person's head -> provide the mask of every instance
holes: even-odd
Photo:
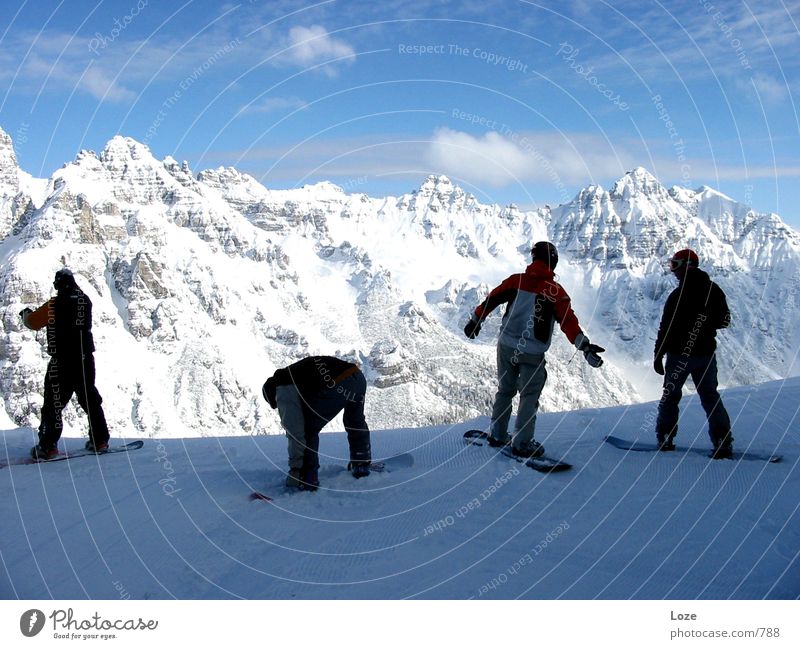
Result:
[[[558,253],[556,247],[551,243],[547,241],[539,241],[531,248],[532,261],[542,261],[550,270],[554,271],[558,262]]]
[[[670,270],[680,279],[685,277],[686,273],[699,267],[699,259],[697,254],[692,250],[687,248],[676,252],[670,260],[669,265]]]
[[[73,288],[77,286],[74,276],[71,270],[65,267],[56,272],[54,279],[53,285],[56,291]]]

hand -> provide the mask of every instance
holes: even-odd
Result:
[[[584,351],[590,344],[590,340],[585,334],[581,332],[577,336],[574,341],[575,347],[580,351]]]
[[[603,361],[599,354],[605,351],[605,349],[597,345],[592,344],[587,336],[582,332],[577,335],[574,341],[574,345],[578,350],[583,352],[587,362],[592,366],[596,368],[602,366]]]
[[[597,368],[602,367],[604,360],[598,355],[606,350],[605,349],[595,344],[589,343],[584,346],[583,353],[588,364],[593,367]]]
[[[19,317],[24,321],[25,317],[29,314],[33,312],[32,308],[26,307],[19,312]]]
[[[653,367],[655,372],[659,375],[664,375],[665,373],[662,356],[659,356],[654,359]]]
[[[480,332],[481,328],[480,323],[472,319],[470,319],[464,328],[464,333],[467,338],[473,339],[477,337]]]

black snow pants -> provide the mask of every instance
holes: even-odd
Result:
[[[110,437],[102,405],[102,398],[95,386],[95,369],[93,353],[82,356],[52,356],[47,369],[44,387],[44,401],[41,414],[41,424],[39,430],[40,445],[45,449],[56,445],[62,433],[63,425],[61,413],[75,393],[80,406],[87,414],[89,421],[90,438],[96,444],[107,442]]]

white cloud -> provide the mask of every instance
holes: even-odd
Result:
[[[100,100],[115,102],[131,102],[139,95],[134,89],[150,81],[157,75],[164,79],[181,78],[218,49],[217,41],[193,44],[183,48],[181,57],[174,56],[181,46],[178,42],[153,40],[146,42],[117,40],[109,43],[104,49],[98,46],[99,39],[68,35],[55,31],[35,33],[22,31],[14,34],[0,56],[0,80],[7,81],[14,79],[15,89],[40,92],[43,88],[61,92],[77,88]]]
[[[492,130],[479,137],[468,133],[443,128],[436,131],[427,146],[425,160],[434,173],[443,173],[479,187],[503,187],[521,183],[542,183],[556,189],[562,201],[569,200],[576,189],[592,184],[608,186],[609,181],[619,178],[627,171],[643,165],[666,185],[686,183],[692,188],[722,180],[748,181],[756,178],[797,177],[800,173],[799,166],[730,165],[714,159],[681,159],[658,142],[626,140],[622,142],[584,133],[548,133],[526,132],[501,134]]]
[[[135,93],[115,83],[103,72],[96,68],[90,68],[83,75],[80,80],[80,87],[99,100],[108,101],[133,101],[137,96]]]
[[[350,62],[355,59],[355,50],[343,40],[332,37],[325,28],[319,25],[313,25],[309,27],[296,26],[289,30],[289,45],[284,58],[290,62],[298,65],[309,66],[334,60],[342,60]]]
[[[42,89],[60,91],[76,88],[100,100],[111,102],[130,102],[136,100],[139,88],[147,84],[178,83],[210,58],[217,65],[245,70],[259,61],[278,67],[289,65],[306,67],[320,65],[323,74],[335,76],[335,64],[352,62],[356,56],[355,50],[346,42],[331,35],[320,25],[292,27],[286,35],[269,44],[257,37],[232,39],[229,31],[220,29],[187,41],[167,37],[155,36],[144,42],[139,39],[119,37],[115,40],[75,35],[53,30],[37,32],[23,30],[9,35],[0,51],[0,81],[13,82],[16,90],[39,93]],[[244,110],[262,112],[301,107],[302,101],[295,98],[268,100]],[[168,87],[166,93],[171,94],[176,89]]]
[[[305,107],[309,104],[304,100],[297,97],[292,96],[290,97],[270,97],[244,107],[240,112],[243,113],[266,113],[276,111],[292,110]]]
[[[427,151],[427,161],[434,168],[452,177],[476,180],[480,179],[492,186],[503,186],[513,182],[515,178],[520,179],[530,178],[535,166],[533,159],[525,154],[516,144],[494,132],[489,132],[481,137],[475,137],[466,133],[443,128],[436,131]]]
[[[736,80],[736,87],[740,93],[753,102],[774,105],[782,103],[788,96],[789,88],[786,84],[767,74],[759,72],[751,77]]]
[[[612,146],[603,138],[581,134],[503,133],[491,131],[477,137],[467,133],[444,128],[435,131],[425,156],[430,165],[443,173],[479,184],[487,184],[497,187],[525,181],[542,181],[560,185],[583,182],[591,177],[614,177],[635,165],[635,158],[618,146]]]
[[[515,141],[494,131],[478,136],[443,128],[426,137],[413,134],[360,135],[346,138],[316,139],[296,145],[277,145],[240,150],[208,152],[196,165],[230,165],[247,170],[266,184],[279,182],[301,185],[313,179],[329,179],[344,185],[354,178],[408,178],[415,181],[429,174],[445,174],[477,195],[490,189],[523,184],[536,187],[559,202],[568,202],[580,188],[593,184],[607,188],[627,171],[642,165],[667,186],[688,181],[690,189],[705,184],[714,186],[723,180],[749,182],[756,178],[799,177],[799,166],[761,166],[725,165],[714,159],[678,159],[671,150],[660,150],[660,142],[636,141],[610,142],[603,137],[581,133],[520,133]]]
[[[769,103],[780,103],[788,96],[788,89],[786,85],[767,75],[759,73],[752,78],[752,84],[761,99]]]
[[[261,178],[265,183],[290,181],[299,185],[309,182],[310,177],[323,178],[345,183],[352,178],[367,176],[372,177],[384,176],[418,178],[435,171],[424,163],[424,145],[416,135],[400,136],[396,134],[378,135],[371,134],[343,138],[315,139],[293,145],[277,145],[253,147],[246,150],[214,151],[206,154],[207,159],[198,162],[198,166],[223,164],[247,169],[257,176],[264,174]]]

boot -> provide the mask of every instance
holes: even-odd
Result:
[[[301,469],[297,468],[291,468],[287,474],[285,485],[290,488],[300,488],[301,482]]]
[[[299,487],[301,490],[316,491],[320,485],[318,477],[318,470],[315,468],[304,468],[301,472],[300,484]]]
[[[85,445],[85,449],[92,452],[97,453],[102,453],[108,450],[109,445],[107,441],[99,442],[89,439]]]
[[[525,457],[527,458],[544,456],[545,451],[543,445],[533,440],[521,447],[512,446],[512,454],[518,457]]]
[[[366,461],[352,461],[348,463],[348,470],[350,471],[354,478],[359,479],[370,475],[370,462]]]
[[[40,443],[31,448],[31,457],[36,460],[49,460],[58,456],[59,454],[57,446],[44,446]]]
[[[496,438],[490,434],[487,439],[489,446],[495,448],[501,448],[510,445],[511,441],[510,437],[505,440],[506,441],[501,441]]]
[[[713,459],[732,459],[733,455],[732,446],[733,439],[730,430],[725,431],[715,431],[712,435],[712,439],[714,446],[713,450],[710,456]]]
[[[669,432],[657,431],[657,443],[659,451],[674,451],[676,448],[673,441],[678,429],[674,427]]]

